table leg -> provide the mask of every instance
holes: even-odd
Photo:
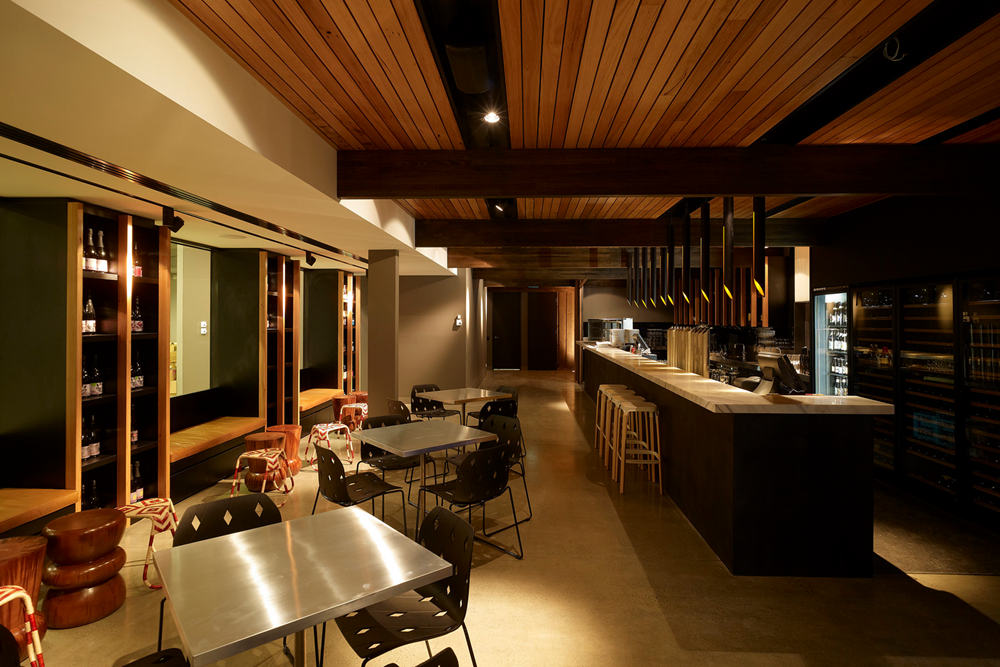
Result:
[[[425,464],[426,466],[425,453],[420,453],[420,484],[418,487],[418,512],[417,521],[415,527],[415,540],[419,542],[419,531],[424,517],[425,499],[426,494],[419,491],[425,486]]]
[[[467,426],[466,405],[464,402],[462,405],[461,403],[462,411],[462,424]]]
[[[294,667],[305,667],[306,663],[305,656],[305,630],[294,633]]]

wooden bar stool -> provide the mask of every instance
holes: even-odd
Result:
[[[601,453],[605,436],[602,426],[602,418],[607,408],[607,397],[606,395],[609,390],[618,390],[623,391],[627,390],[627,386],[619,384],[601,384],[598,388],[596,407],[595,430],[594,447]]]
[[[663,485],[660,473],[660,450],[658,408],[655,404],[644,401],[622,401],[620,405],[621,409],[615,464],[617,471],[617,479],[620,485],[620,493],[624,493],[625,465],[630,464],[651,467],[647,471],[649,478],[659,482],[661,495],[663,491]]]
[[[601,396],[602,404],[597,428],[599,432],[600,440],[594,444],[599,454],[605,462],[605,468],[609,467],[607,453],[610,441],[614,433],[611,427],[613,420],[613,411],[612,398],[617,397],[629,397],[634,396],[634,392],[619,385],[612,385],[605,389]]]
[[[605,412],[603,429],[606,435],[601,454],[606,469],[611,469],[613,479],[617,479],[616,470],[613,464],[615,453],[619,445],[619,426],[622,412],[621,407],[622,402],[644,401],[642,397],[637,396],[634,391],[629,390],[621,392],[609,390],[607,396],[608,406]]]

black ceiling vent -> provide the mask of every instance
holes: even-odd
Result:
[[[481,94],[489,91],[491,84],[486,45],[488,36],[483,27],[485,19],[470,4],[460,9],[445,34],[445,48],[456,86],[461,91],[468,94]]]

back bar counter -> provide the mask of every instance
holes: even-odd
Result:
[[[587,394],[596,401],[599,384],[624,384],[660,408],[661,461],[665,490],[734,575],[751,575],[856,577],[872,575],[873,522],[872,455],[874,415],[892,414],[894,406],[857,397],[759,395],[629,353],[581,342],[582,376]]]

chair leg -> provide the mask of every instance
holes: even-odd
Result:
[[[404,530],[403,532],[404,536],[408,536],[408,529],[406,515],[406,508],[407,504],[406,500],[406,496],[400,488],[398,491],[401,495],[401,509],[403,516]],[[383,495],[383,506],[384,508],[385,498]]]
[[[160,605],[159,622],[157,649],[158,652],[162,650],[163,618],[164,620],[164,609],[166,598],[164,597],[161,601]]]
[[[470,656],[472,660],[473,667],[477,667],[477,663],[475,657],[469,634],[466,625],[463,620],[461,624],[467,643],[470,652]]]
[[[320,495],[320,491],[318,488],[314,502],[314,506],[313,506],[311,514],[315,514],[315,511],[317,507],[318,501]]]
[[[513,496],[509,486],[505,489],[508,491],[511,504],[514,521],[513,525],[517,533],[520,554],[506,548],[485,538],[502,531],[498,530],[491,533],[486,533],[486,526],[485,522],[486,514],[486,506],[485,502],[481,504],[483,508],[483,531],[484,537],[480,537],[476,536],[474,539],[519,559],[523,559],[523,548],[521,545],[521,541],[516,514],[516,510],[514,506]],[[471,507],[470,505],[470,519],[471,517]]]
[[[523,463],[519,463],[522,472],[514,474],[519,474],[522,478],[526,495],[526,497],[529,509],[529,513],[528,517],[521,519],[516,522],[493,531],[492,533],[485,533],[485,522],[484,525],[484,534],[489,537],[514,527],[515,525],[529,521],[530,521],[533,515],[525,477],[524,474],[524,468]]]
[[[425,640],[425,644],[427,649],[429,659],[433,657],[432,651],[429,642],[429,640]]]

